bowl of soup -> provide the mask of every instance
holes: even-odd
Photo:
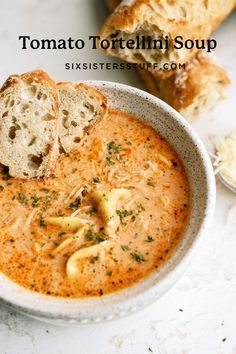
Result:
[[[99,81],[85,82],[100,90],[108,98],[109,110],[107,115],[98,121],[86,132],[81,140],[79,149],[70,154],[64,155],[58,160],[53,175],[45,180],[22,180],[10,177],[2,165],[0,172],[1,185],[0,198],[1,213],[0,224],[1,241],[0,278],[0,298],[2,304],[32,317],[58,324],[77,325],[104,322],[130,314],[157,300],[173,285],[186,269],[193,253],[206,230],[214,211],[215,197],[215,178],[208,155],[202,143],[192,128],[176,111],[159,99],[143,91],[122,84]]]

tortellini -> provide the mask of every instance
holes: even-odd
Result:
[[[92,245],[88,247],[82,247],[71,255],[68,260],[66,266],[66,272],[69,279],[77,278],[80,273],[78,262],[79,261],[86,258],[100,256],[107,248],[111,246],[114,230],[114,226],[120,222],[116,212],[119,199],[129,196],[129,191],[124,188],[113,189],[108,191],[100,190],[93,191],[90,196],[96,206],[97,210],[105,224],[105,231],[110,235],[110,240],[106,240],[98,244]],[[79,240],[85,233],[89,226],[89,224],[84,223],[79,217],[48,217],[43,220],[47,224],[54,225],[59,227],[63,230],[74,234],[71,235],[63,241],[62,241],[60,245],[53,250],[52,255],[55,255],[63,251],[69,247],[75,242]]]
[[[52,255],[55,255],[61,252],[62,252],[69,246],[74,242],[80,240],[81,238],[84,234],[87,229],[87,227],[86,226],[82,226],[76,234],[71,237],[68,238],[61,242],[61,244],[54,249],[52,253]]]
[[[111,246],[111,241],[104,241],[99,244],[94,245],[89,247],[83,248],[80,249],[71,255],[68,260],[66,266],[66,272],[69,279],[74,279],[78,277],[80,273],[79,268],[77,262],[85,258],[94,257],[95,257],[99,256],[106,248]]]
[[[66,231],[72,232],[76,232],[79,228],[83,226],[84,224],[79,218],[75,217],[48,217],[44,219],[44,222],[47,224],[54,225],[59,227]]]
[[[128,196],[129,195],[129,191],[128,190],[124,188],[119,188],[121,189],[113,189],[110,191],[104,191],[100,190],[94,191],[91,195],[91,196],[95,202],[99,212],[103,219],[108,225],[112,219],[116,217],[116,214],[117,204],[119,200]]]
[[[163,154],[158,153],[157,155],[158,159],[162,162],[167,166],[170,168],[172,165],[171,161],[166,158]]]

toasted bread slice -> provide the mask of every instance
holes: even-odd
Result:
[[[78,144],[83,136],[86,128],[105,115],[107,111],[107,100],[99,91],[82,83],[78,84],[68,83],[58,83],[57,87],[58,87],[60,101],[59,112],[60,130],[59,135],[59,139],[61,146],[66,153],[68,153],[78,148]]]
[[[53,167],[53,165],[58,155],[58,94],[56,85],[52,79],[43,71],[34,71],[20,75],[16,75],[10,76],[0,90],[0,163],[8,167],[10,176],[22,178],[38,178],[48,174]]]

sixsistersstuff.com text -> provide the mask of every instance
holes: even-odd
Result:
[[[130,70],[134,69],[149,70],[160,70],[165,71],[174,70],[178,69],[179,70],[187,68],[185,63],[166,62],[161,64],[157,63],[131,63],[121,62],[122,63],[109,62],[66,62],[64,66],[65,70],[76,70],[80,71],[85,70]]]

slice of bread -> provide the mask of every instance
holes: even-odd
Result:
[[[59,110],[59,120],[60,124],[59,133],[59,139],[62,149],[67,153],[78,148],[79,143],[84,134],[85,129],[107,114],[107,100],[99,91],[82,83],[81,84],[65,83],[58,83],[57,87],[58,87],[60,103]]]
[[[0,90],[0,163],[8,167],[10,176],[22,178],[38,178],[43,176],[49,174],[58,155],[58,93],[56,85],[52,79],[43,71],[35,71],[21,75],[16,75],[10,76]]]

